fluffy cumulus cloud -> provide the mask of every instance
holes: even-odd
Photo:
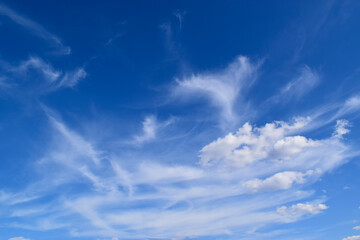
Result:
[[[208,100],[210,104],[218,108],[221,114],[222,119],[228,122],[236,119],[236,113],[234,110],[234,104],[237,103],[237,106],[241,105],[242,100],[241,94],[249,88],[256,78],[259,63],[256,64],[251,62],[246,56],[240,56],[226,68],[216,72],[196,74],[190,76],[183,79],[177,79],[177,84],[174,90],[175,96],[183,98],[188,97],[202,97]]]
[[[296,215],[301,214],[299,215],[306,214],[317,214],[324,210],[328,208],[325,204],[320,204],[302,203],[298,203],[298,204],[290,206],[290,207],[283,206],[277,209],[278,212],[282,214],[289,215]]]
[[[293,158],[299,153],[308,150],[319,148],[322,142],[309,139],[303,136],[295,135],[293,134],[302,129],[310,120],[305,118],[297,118],[293,123],[279,122],[269,123],[264,126],[259,128],[251,126],[249,123],[245,123],[235,134],[230,133],[223,138],[220,138],[204,147],[201,151],[201,159],[200,163],[204,166],[208,166],[216,164],[218,162],[223,162],[228,165],[240,167],[270,159],[283,162]]]
[[[25,213],[32,202],[34,211],[28,213],[30,218],[23,217],[22,222],[15,221],[9,225],[31,229],[45,229],[68,228],[72,236],[89,236],[107,238],[113,237],[143,239],[149,237],[171,239],[182,239],[187,237],[228,235],[235,231],[240,231],[268,224],[294,222],[305,216],[319,214],[327,208],[321,197],[313,195],[313,191],[303,189],[304,185],[312,182],[332,168],[345,162],[350,149],[344,145],[339,135],[348,131],[340,130],[344,125],[338,124],[334,134],[325,139],[311,139],[299,134],[311,120],[307,118],[298,118],[291,122],[273,122],[261,127],[253,127],[248,122],[235,133],[231,133],[205,146],[200,153],[200,164],[165,164],[150,159],[126,167],[115,153],[102,150],[82,136],[69,128],[58,119],[48,113],[50,123],[54,130],[54,142],[50,144],[45,156],[37,162],[37,166],[43,169],[56,168],[57,172],[44,172],[41,180],[23,191],[20,196],[13,193],[4,192],[7,207],[13,216],[19,213]],[[61,201],[55,200],[46,207],[39,205],[39,199],[57,196]],[[71,185],[71,189],[78,190],[75,195],[57,190]],[[150,128],[144,120],[144,133],[151,134]],[[23,199],[24,203],[11,204],[13,198]],[[73,220],[73,216],[78,216],[86,225]]]
[[[280,122],[269,123],[262,127],[254,127],[247,123],[242,126],[236,133],[232,133],[209,144],[202,149],[200,155],[200,164],[208,167],[218,165],[241,168],[252,167],[256,167],[261,171],[268,172],[275,171],[287,171],[273,176],[264,180],[255,179],[246,183],[247,186],[253,189],[259,189],[272,186],[274,182],[277,183],[281,180],[284,185],[276,185],[281,188],[286,188],[294,183],[300,183],[304,181],[304,178],[318,175],[333,168],[342,163],[346,147],[342,144],[340,140],[343,135],[349,131],[345,127],[348,123],[343,120],[337,122],[336,129],[332,137],[326,139],[318,140],[309,139],[304,136],[298,135],[306,126],[310,120],[305,118],[297,118],[292,123]]]

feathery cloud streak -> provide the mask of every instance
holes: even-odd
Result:
[[[210,73],[195,74],[189,77],[175,80],[177,84],[173,91],[175,96],[181,98],[192,97],[190,98],[202,97],[208,100],[210,104],[218,108],[220,112],[222,120],[229,122],[235,121],[237,117],[237,114],[234,108],[235,102],[238,109],[240,108],[243,100],[241,94],[249,88],[256,79],[257,73],[260,63],[252,63],[246,56],[240,56],[225,69],[216,72]]]
[[[70,47],[66,46],[62,43],[61,39],[54,35],[48,31],[41,25],[37,23],[32,20],[25,17],[13,10],[2,4],[0,4],[0,14],[9,18],[16,23],[20,25],[29,30],[31,34],[35,35],[43,39],[53,46],[57,49],[54,53],[65,55],[67,55],[71,53],[71,51]]]
[[[281,88],[279,93],[271,97],[268,101],[272,103],[278,103],[282,101],[287,102],[291,100],[295,100],[297,101],[301,99],[305,95],[318,86],[320,82],[320,78],[319,74],[308,66],[305,66],[300,69],[298,74],[291,80],[282,88]]]
[[[80,81],[86,77],[86,73],[83,67],[68,71],[63,71],[55,69],[51,64],[38,57],[30,57],[17,65],[11,65],[5,62],[1,62],[0,67],[0,74],[4,75],[3,87],[6,91],[12,88],[25,92],[48,93],[63,88],[74,88]]]
[[[256,129],[247,123],[235,134],[230,134],[211,143],[202,149],[200,162],[203,166],[181,165],[168,165],[157,162],[156,159],[134,163],[131,169],[123,167],[120,158],[110,152],[104,152],[49,114],[49,118],[55,131],[54,142],[50,145],[46,154],[38,163],[45,169],[56,167],[57,172],[53,174],[43,173],[43,182],[47,182],[44,188],[38,187],[33,194],[40,198],[53,194],[62,199],[62,204],[55,200],[57,206],[52,208],[53,212],[46,212],[48,227],[68,228],[69,224],[73,227],[69,230],[73,236],[95,236],[143,239],[148,237],[161,238],[175,238],[205,236],[227,235],[234,231],[243,231],[247,228],[274,223],[284,223],[296,221],[307,215],[319,214],[327,208],[322,199],[313,195],[311,190],[301,190],[305,185],[314,182],[327,171],[345,162],[351,153],[351,149],[343,144],[340,135],[347,132],[339,129],[344,128],[345,124],[338,124],[334,134],[328,138],[314,140],[296,134],[312,120],[305,118],[297,118],[292,123],[280,122],[270,123]],[[44,215],[34,215],[30,212],[31,222],[25,218],[17,226],[36,225],[44,221]],[[64,192],[56,195],[57,190],[70,185],[74,188],[83,189],[77,195],[69,195]],[[9,204],[10,211],[14,214],[26,207],[19,204]],[[74,215],[83,218],[90,224],[82,225],[72,220]],[[30,197],[27,203],[34,201]],[[327,154],[323,155],[325,146]],[[59,218],[58,211],[63,213]],[[242,152],[246,149],[246,157]]]

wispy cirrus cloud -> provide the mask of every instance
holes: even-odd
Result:
[[[142,123],[142,131],[143,131],[141,135],[138,135],[134,136],[134,141],[137,143],[141,144],[141,143],[155,139],[158,126],[157,120],[155,116],[153,115],[149,115],[151,116],[147,116]]]
[[[168,239],[204,236],[227,236],[234,231],[239,231],[248,236],[247,229],[276,223],[281,224],[297,221],[304,217],[319,214],[327,209],[322,197],[317,196],[310,190],[303,190],[303,186],[310,184],[331,169],[345,162],[352,150],[344,144],[338,134],[347,132],[337,130],[345,127],[339,123],[334,135],[324,139],[311,139],[297,134],[312,121],[307,118],[299,118],[290,123],[284,122],[269,123],[262,127],[255,128],[248,124],[244,125],[237,133],[227,135],[202,148],[200,163],[204,161],[204,153],[208,158],[208,163],[212,163],[216,157],[216,165],[210,166],[191,164],[164,164],[152,159],[145,161],[134,162],[131,167],[124,167],[121,158],[109,150],[103,151],[100,146],[92,144],[87,138],[72,130],[47,109],[47,114],[53,130],[53,142],[49,144],[44,156],[38,163],[44,170],[56,167],[56,173],[43,172],[43,180],[47,187],[36,187],[30,194],[37,194],[37,199],[49,196],[62,199],[49,204],[57,205],[50,211],[38,215],[30,213],[31,219],[25,218],[15,224],[20,228],[37,228],[44,226],[67,229],[74,236],[112,237],[142,239],[151,237]],[[243,157],[234,152],[243,150],[251,145],[247,151],[252,160],[239,165]],[[20,204],[8,205],[9,211],[13,217],[25,207]],[[82,189],[76,194],[57,191],[70,184],[75,189]],[[27,208],[36,202],[30,199],[26,203]],[[328,153],[323,155],[325,145]],[[87,223],[80,224],[79,218]],[[210,151],[221,145],[218,150]]]
[[[306,93],[313,89],[319,83],[320,79],[318,74],[308,66],[304,66],[304,67],[300,69],[300,73],[299,74],[296,78],[292,80],[282,89],[281,94],[282,95],[286,97],[293,97],[298,98],[302,96]]]
[[[165,121],[159,121],[155,115],[150,115],[145,117],[142,123],[142,133],[133,137],[133,143],[138,144],[142,144],[156,139],[159,132],[161,130],[174,123],[175,119],[173,117]]]
[[[320,77],[318,73],[310,68],[310,67],[305,65],[301,68],[300,69],[298,75],[296,76],[282,88],[278,94],[270,98],[270,101],[278,102],[281,101],[298,100],[306,94],[315,88],[320,82]]]
[[[322,106],[313,109],[307,114],[313,119],[312,123],[308,125],[307,131],[315,129],[333,122],[338,120],[336,119],[346,118],[351,116],[351,118],[356,118],[360,109],[360,98],[358,94],[346,98],[343,100],[336,100],[332,102]],[[346,128],[351,124],[347,121],[339,121],[338,124],[340,124],[339,128],[339,132],[346,131]],[[342,129],[341,125],[345,125],[345,129]],[[341,137],[341,134],[338,136]]]
[[[63,55],[67,55],[71,53],[71,48],[63,44],[61,39],[48,31],[41,25],[26,17],[18,13],[12,9],[0,3],[0,15],[2,15],[7,17],[16,23],[22,26],[27,29],[30,33],[43,39],[46,41],[56,49],[54,53]]]
[[[181,31],[183,23],[184,19],[184,16],[188,13],[185,11],[180,11],[178,8],[174,13],[173,11],[173,15],[178,19],[179,23],[179,28]]]
[[[269,191],[276,190],[287,189],[291,188],[294,184],[302,184],[306,182],[306,181],[305,177],[309,175],[313,175],[315,171],[311,170],[306,171],[305,173],[293,171],[288,171],[280,172],[263,180],[256,178],[248,181],[244,183],[244,186],[253,192],[264,191]]]
[[[3,61],[0,64],[0,74],[4,75],[3,86],[5,90],[17,89],[20,91],[36,93],[46,93],[65,88],[74,88],[80,81],[86,77],[87,73],[83,68],[79,68],[68,71],[57,70],[48,62],[38,57],[30,57],[26,60],[21,62],[17,65],[12,65]]]
[[[346,103],[341,104],[341,105],[337,110],[337,112],[335,116],[333,117],[335,118],[339,116],[343,116],[348,114],[353,113],[359,110],[360,108],[360,97],[359,95],[355,95],[355,96],[350,97],[344,102]]]
[[[240,56],[228,66],[224,69],[215,72],[194,74],[189,77],[187,77],[180,79],[176,79],[176,85],[173,91],[174,96],[182,99],[190,98],[195,99],[200,97],[206,99],[210,104],[219,109],[221,120],[228,122],[226,123],[236,121],[237,117],[237,113],[234,108],[235,103],[237,104],[237,108],[245,108],[245,104],[242,104],[243,98],[242,94],[249,88],[256,79],[257,73],[260,63],[252,63],[248,57]]]

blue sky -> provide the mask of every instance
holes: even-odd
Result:
[[[355,0],[301,1],[230,1],[22,1],[0,1],[0,240],[61,240],[66,239],[95,240],[145,239],[304,240],[360,240],[360,165],[359,161],[360,119],[360,2]]]

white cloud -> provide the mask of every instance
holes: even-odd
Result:
[[[23,237],[14,237],[9,239],[10,240],[31,240]]]
[[[341,239],[344,240],[360,240],[360,235],[353,235],[355,236],[351,236]]]
[[[154,115],[150,115],[145,117],[142,123],[142,133],[133,137],[133,141],[132,143],[138,144],[142,144],[156,139],[161,131],[176,121],[176,118],[172,117],[165,121],[159,121]]]
[[[360,225],[358,226],[353,227],[354,230],[360,230]]]
[[[46,218],[42,218],[34,220],[29,223],[24,223],[26,224],[20,223],[11,223],[10,222],[9,227],[16,228],[24,229],[34,231],[46,231],[58,229],[62,228],[67,227],[70,225],[66,223],[61,223],[61,224],[54,222],[53,217],[48,217]]]
[[[140,183],[140,184],[148,182],[157,183],[161,182],[165,182],[169,183],[173,181],[183,181],[202,178],[204,175],[204,171],[201,169],[185,166],[165,166],[160,164],[150,163],[144,163],[139,166],[139,170],[134,177],[135,183]]]
[[[173,15],[179,20],[179,28],[181,31],[182,27],[183,21],[184,20],[184,16],[185,16],[187,12],[185,11],[180,11],[178,8],[174,13],[173,11]]]
[[[342,135],[348,132],[346,129],[343,121],[338,122],[333,136],[327,139],[319,140],[313,140],[297,134],[306,128],[311,119],[297,118],[292,123],[280,122],[269,123],[262,127],[252,127],[249,123],[245,123],[236,133],[230,133],[226,136],[218,139],[205,146],[200,152],[200,164],[204,166],[215,166],[218,164],[230,167],[236,167],[243,168],[247,166],[270,166],[278,169],[291,168],[291,169],[300,168],[304,170],[313,170],[318,169],[325,171],[334,167],[342,161],[342,157],[337,154],[346,150],[346,147],[339,142]],[[324,161],[326,157],[333,160]],[[327,150],[330,146],[335,148]],[[307,163],[309,168],[304,167]],[[336,153],[332,153],[333,149]]]
[[[55,70],[52,66],[41,59],[36,57],[30,57],[29,59],[21,63],[20,65],[13,68],[10,70],[12,71],[22,75],[26,74],[29,69],[32,68],[37,70],[43,75],[46,80],[52,83],[56,81],[60,76],[61,72]]]
[[[300,71],[299,75],[292,80],[281,90],[280,95],[277,96],[277,98],[295,98],[297,99],[301,97],[318,85],[318,84],[320,80],[319,75],[309,67],[308,66],[304,66]]]
[[[73,87],[77,85],[79,81],[86,77],[86,73],[84,69],[80,68],[73,71],[68,71],[64,72],[56,70],[48,63],[41,59],[36,57],[30,57],[29,59],[13,69],[13,71],[22,74],[26,73],[30,69],[28,68],[33,68],[41,72],[49,85],[49,89],[58,89],[64,87]]]
[[[19,65],[15,66],[8,64],[2,63],[1,67],[4,69],[4,74],[8,75],[8,78],[6,82],[7,89],[12,88],[10,87],[21,89],[21,88],[25,89],[22,91],[29,91],[34,90],[42,92],[49,92],[68,87],[72,88],[76,86],[81,80],[85,78],[87,74],[83,68],[78,68],[74,70],[70,71],[63,71],[57,70],[49,63],[40,58],[36,57],[30,57],[25,61],[21,62]],[[34,71],[39,76],[35,77],[28,77],[28,72]],[[12,85],[8,85],[12,83]],[[25,85],[24,87],[21,85]]]
[[[48,110],[48,114],[55,132],[54,139],[44,157],[46,164],[40,165],[48,174],[44,174],[45,187],[41,183],[26,191],[44,197],[57,195],[61,200],[60,204],[56,201],[49,205],[56,205],[48,214],[51,219],[47,222],[32,214],[32,222],[21,222],[11,226],[30,229],[30,227],[41,229],[55,227],[68,228],[72,235],[110,238],[115,236],[119,238],[145,239],[150,237],[167,239],[216,235],[228,235],[234,230],[249,234],[247,229],[274,223],[286,223],[296,221],[307,215],[317,214],[326,209],[326,205],[316,199],[312,202],[301,203],[303,199],[312,198],[312,191],[301,191],[301,185],[315,180],[329,169],[344,162],[347,156],[347,149],[338,137],[330,137],[326,139],[310,140],[304,136],[298,137],[297,132],[306,126],[309,119],[299,118],[291,123],[282,122],[270,123],[263,127],[255,128],[246,123],[237,133],[219,139],[214,143],[222,145],[213,154],[220,156],[223,151],[231,151],[240,144],[252,144],[249,148],[250,156],[254,155],[253,160],[240,167],[227,167],[229,162],[220,160],[213,167],[191,164],[187,165],[179,163],[165,164],[152,159],[134,162],[129,168],[115,152],[105,152],[98,148],[85,137],[71,130]],[[62,191],[67,184],[82,190],[74,194]],[[16,205],[11,205],[11,213],[21,212]],[[323,156],[324,148],[318,149],[325,144],[328,152]],[[280,140],[284,140],[277,149],[273,148]],[[292,151],[284,151],[282,146],[289,146]],[[260,151],[259,157],[250,151]],[[8,202],[11,195],[4,196]],[[213,158],[209,154],[210,164]],[[47,169],[56,169],[56,171],[47,171]],[[26,206],[32,206],[30,201]]]
[[[354,96],[348,99],[347,100],[344,105],[343,110],[347,112],[355,110],[358,110],[360,107],[360,96]]]
[[[138,135],[134,137],[135,142],[141,144],[141,143],[149,141],[155,139],[156,137],[157,128],[158,126],[156,117],[152,115],[148,116],[147,116],[142,123],[142,131],[143,131],[141,135]]]
[[[13,217],[20,217],[33,215],[43,212],[45,212],[45,209],[37,208],[39,209],[34,208],[31,208],[27,209],[20,209],[14,210],[12,214],[10,215]]]
[[[336,104],[328,109],[325,110],[327,111],[322,112],[322,114],[326,114],[328,111],[332,111],[335,108],[337,111],[329,121],[332,121],[336,119],[341,118],[346,115],[356,112],[360,110],[360,97],[359,95],[355,95],[348,98],[344,103]]]
[[[77,85],[79,81],[80,81],[86,77],[87,75],[86,71],[82,68],[78,68],[78,69],[69,72],[65,72],[61,79],[59,81],[57,88],[64,87],[73,87]]]
[[[334,134],[335,137],[341,138],[350,131],[347,127],[351,126],[350,125],[348,121],[346,120],[337,120],[336,122],[336,126]]]
[[[280,190],[288,189],[292,187],[294,183],[298,184],[302,184],[306,181],[304,177],[314,174],[314,171],[310,170],[309,171],[305,173],[290,171],[281,172],[267,178],[265,180],[255,179],[250,180],[244,183],[244,186],[250,190],[254,192],[257,192],[263,190],[267,191],[268,190]]]
[[[230,165],[241,167],[266,158],[287,159],[306,148],[312,147],[317,144],[313,140],[309,140],[301,136],[294,136],[288,137],[286,136],[304,127],[309,121],[310,119],[298,118],[291,124],[280,122],[269,123],[260,128],[253,128],[249,123],[245,123],[235,134],[230,133],[223,138],[220,138],[204,147],[201,151],[201,159],[200,163],[204,166],[214,165],[217,162],[222,161]]]
[[[322,211],[327,209],[329,207],[324,204],[320,203],[319,204],[313,203],[299,203],[289,207],[283,206],[277,209],[278,212],[283,215],[291,215],[289,216],[308,214],[318,214]]]
[[[222,120],[233,121],[237,118],[234,108],[234,104],[241,99],[240,93],[250,87],[256,78],[256,76],[259,65],[251,63],[248,57],[240,56],[226,68],[217,72],[209,73],[195,74],[189,77],[182,79],[177,79],[177,85],[174,90],[175,96],[183,98],[186,97],[203,97],[209,101],[214,106],[220,109]]]
[[[74,158],[83,158],[83,157],[87,160],[91,160],[94,164],[99,164],[101,160],[101,155],[93,146],[93,145],[77,134],[68,129],[64,124],[52,116],[48,115],[49,118],[54,127],[61,135],[65,141],[63,142],[69,144],[64,144],[68,151],[68,152],[72,151],[71,152]],[[60,161],[64,161],[65,159],[58,155],[54,156],[54,158]],[[66,159],[66,161],[71,163],[71,158]]]
[[[281,159],[287,160],[291,159],[291,157],[301,152],[305,149],[307,148],[316,147],[320,143],[302,136],[292,136],[290,137],[284,137],[284,138],[277,141],[276,142],[273,147],[274,147],[273,157],[283,158]]]
[[[62,43],[61,39],[56,36],[45,29],[44,27],[37,23],[21,15],[13,10],[2,4],[0,4],[0,15],[3,15],[9,18],[16,23],[20,25],[29,30],[30,33],[39,37],[45,40],[50,44],[54,46],[57,50],[54,52],[57,54],[64,54],[66,55],[71,53],[71,51],[70,47],[66,46]]]
[[[23,16],[13,10],[2,4],[0,4],[0,15],[2,15],[6,16],[16,23],[20,25],[29,30],[31,34],[35,35],[45,40],[58,49],[56,51],[55,53],[60,54],[70,54],[71,50],[70,47],[66,46],[62,43],[61,39],[56,36],[48,31],[42,26],[34,21]]]

